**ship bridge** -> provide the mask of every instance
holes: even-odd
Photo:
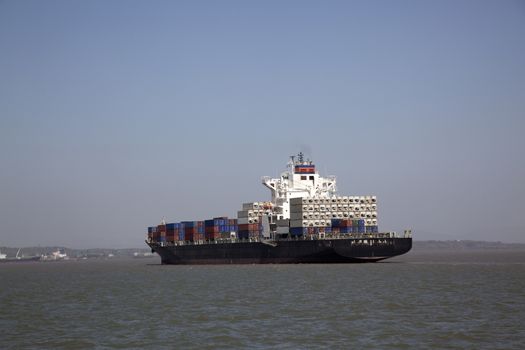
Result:
[[[290,204],[289,200],[292,198],[311,197],[327,198],[336,194],[336,176],[321,177],[316,170],[315,166],[311,160],[305,159],[302,152],[295,156],[291,156],[286,171],[278,178],[263,177],[262,182],[271,192],[275,210],[276,213],[280,219],[290,219]]]

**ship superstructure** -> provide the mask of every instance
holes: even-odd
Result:
[[[336,176],[321,177],[316,170],[315,166],[312,161],[303,159],[305,158],[302,152],[296,156],[291,156],[288,165],[288,170],[282,173],[279,178],[262,177],[262,182],[271,192],[271,200],[274,206],[274,212],[278,215],[278,219],[290,219],[290,199],[295,198],[309,197],[328,198],[335,195],[336,191]]]

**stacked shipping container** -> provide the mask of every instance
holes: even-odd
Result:
[[[237,219],[229,219],[226,217],[218,217],[209,220],[205,220],[204,224],[205,226],[205,240],[214,240],[222,238],[230,238],[232,232],[236,232],[238,228],[237,227]]]
[[[290,234],[295,235],[315,234],[322,233],[344,234],[353,233],[373,233],[378,232],[377,221],[377,201],[375,196],[337,196],[328,198],[312,197],[294,198],[290,199]]]
[[[263,230],[262,223],[262,216],[265,214],[271,215],[274,207],[273,202],[252,202],[248,203],[243,203],[241,211],[238,211],[238,228],[237,237],[240,239],[259,238],[261,235]]]
[[[290,211],[289,232],[292,236],[313,235],[323,233],[329,234],[378,233],[377,218],[377,203],[375,196],[337,196],[335,197],[307,197],[290,199]],[[243,204],[242,210],[238,212],[238,219],[230,219],[226,217],[217,217],[209,220],[199,221],[184,221],[177,223],[162,224],[155,227],[148,227],[148,239],[160,242],[193,241],[215,240],[229,238],[236,236],[240,239],[259,238],[263,232],[262,221],[262,215],[273,213],[274,205],[270,202],[252,202]]]
[[[228,219],[226,216],[209,220],[201,221],[184,221],[176,223],[161,224],[155,227],[148,227],[148,239],[158,242],[196,241],[211,240],[222,238],[230,238],[232,232],[237,231],[237,219]]]

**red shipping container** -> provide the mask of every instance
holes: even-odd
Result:
[[[193,239],[195,241],[199,240],[203,240],[205,239],[205,235],[202,233],[195,233]]]
[[[210,240],[215,240],[220,238],[221,236],[221,234],[217,231],[218,232],[214,232],[206,233],[205,235],[205,239]]]
[[[210,227],[205,227],[205,233],[219,233],[220,231],[218,226],[208,226]]]

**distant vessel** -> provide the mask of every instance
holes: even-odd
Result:
[[[247,264],[270,263],[332,263],[373,262],[406,253],[412,248],[411,230],[406,230],[402,238],[393,232],[380,233],[378,229],[377,202],[376,196],[339,196],[336,192],[336,176],[321,177],[310,160],[305,160],[303,154],[299,153],[297,157],[292,156],[288,164],[288,171],[283,172],[279,178],[262,177],[262,182],[271,192],[271,201],[243,203],[242,210],[237,212],[237,219],[222,217],[201,221],[185,221],[167,224],[163,221],[160,225],[149,227],[146,243],[160,255],[162,264]]]
[[[6,254],[4,254],[0,253],[0,262],[22,262],[35,261],[39,261],[41,258],[41,256],[20,256],[19,254],[21,250],[21,247],[17,252],[16,256],[11,258],[8,258]]]
[[[47,261],[54,261],[65,260],[69,260],[69,256],[67,255],[63,249],[57,249],[57,250],[53,252],[50,254],[43,256],[42,260]]]
[[[133,254],[133,258],[150,258],[154,256],[156,256],[152,253],[148,252],[143,253],[135,252]]]

